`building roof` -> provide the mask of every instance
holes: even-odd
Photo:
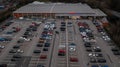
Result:
[[[104,12],[99,9],[93,9],[95,13],[96,16],[107,16]]]
[[[94,11],[93,9],[86,4],[79,3],[75,4],[61,3],[48,3],[38,2],[35,2],[31,3],[18,9],[19,10],[14,11],[14,13],[59,13],[57,14],[61,13],[64,14],[65,13],[69,13],[67,14],[72,13],[78,14],[76,13],[83,15],[85,15],[88,16],[86,15],[90,16],[88,15],[93,16],[93,14],[96,15],[94,14],[99,15],[101,15],[99,16],[104,15],[101,11],[97,12],[97,10]],[[100,14],[101,13],[103,14]]]

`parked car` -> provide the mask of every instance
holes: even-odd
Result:
[[[24,51],[20,49],[19,50],[18,48],[17,53],[23,53]]]
[[[67,29],[65,27],[61,27],[60,29],[61,31],[65,31]]]
[[[9,65],[5,64],[0,64],[0,67],[7,67]]]
[[[16,58],[11,58],[11,61],[16,61],[21,60]]]
[[[113,54],[116,55],[120,55],[120,51],[114,51]]]
[[[98,61],[94,58],[90,58],[90,62],[92,63],[96,63]]]
[[[70,47],[76,46],[76,44],[74,43],[70,43],[69,46]]]
[[[110,67],[107,65],[100,65],[100,67]]]
[[[68,25],[72,25],[72,22],[68,22]]]
[[[88,56],[91,57],[102,57],[104,56],[100,53],[89,53]]]
[[[40,64],[38,64],[37,67],[46,67],[44,65]]]
[[[92,51],[97,52],[101,52],[101,49],[95,49]]]
[[[39,43],[44,43],[45,41],[46,40],[41,40],[40,38]]]
[[[37,47],[42,47],[44,45],[41,43],[36,44]]]
[[[13,49],[12,49],[8,52],[11,53],[17,53],[17,51]]]
[[[115,48],[111,48],[112,51],[119,51],[119,49],[114,47]]]
[[[0,45],[0,49],[4,49],[5,47],[6,46]]]
[[[40,59],[47,59],[47,55],[40,55]]]
[[[34,50],[33,53],[41,53],[41,50]]]
[[[14,45],[13,48],[15,49],[19,49],[20,47],[20,45]]]
[[[84,46],[87,47],[91,47],[91,44],[89,42],[85,42]]]
[[[99,46],[95,46],[97,47],[93,47],[93,51],[96,52],[101,52],[101,50]]]
[[[88,52],[92,52],[92,49],[90,48],[86,48],[87,53]]]
[[[70,57],[70,62],[78,62],[78,58],[74,57]]]
[[[43,51],[48,51],[48,48],[43,48]]]
[[[100,63],[106,63],[106,60],[104,59],[98,59],[96,60]]]
[[[76,51],[76,48],[74,47],[69,47],[69,51],[71,52]]]
[[[18,54],[16,54],[12,56],[14,57],[12,58],[22,58],[22,56]]]
[[[91,67],[101,67],[98,65],[91,65]]]
[[[65,56],[66,52],[64,49],[59,49],[58,54],[58,56]]]
[[[16,42],[19,43],[23,43],[25,41],[20,39]]]
[[[45,42],[44,47],[50,47],[50,43],[46,43]]]

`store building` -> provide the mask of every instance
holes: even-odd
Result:
[[[34,18],[73,18],[77,19],[75,18],[86,17],[106,17],[107,15],[99,9],[93,9],[89,6],[86,4],[79,3],[75,4],[65,3],[50,3],[38,2],[36,1],[34,2],[24,6],[13,12],[14,19],[15,18],[21,18],[19,17],[26,18],[31,18],[29,19]]]

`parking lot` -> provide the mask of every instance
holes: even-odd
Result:
[[[83,20],[62,19],[45,19],[47,20],[43,23],[39,21],[34,21],[28,20],[30,21],[22,20],[16,20],[6,24],[1,27],[0,28],[0,64],[4,66],[13,67],[120,67],[120,49],[110,44],[114,44],[108,35],[100,24],[100,22],[96,20],[97,21],[92,22],[92,21],[87,19]]]

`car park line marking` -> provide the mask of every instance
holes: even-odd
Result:
[[[26,62],[27,58],[25,58],[20,67],[21,67],[25,66],[23,64]]]
[[[111,63],[113,63],[113,62],[108,54],[107,55]]]

